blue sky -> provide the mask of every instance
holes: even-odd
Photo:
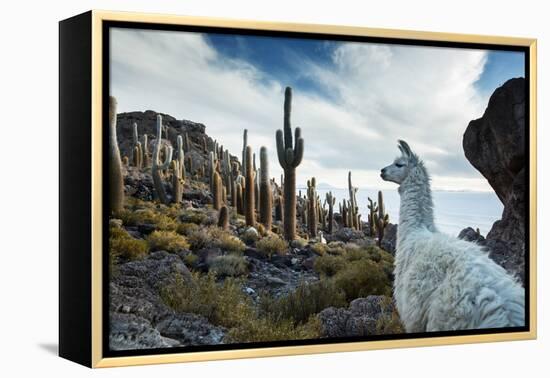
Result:
[[[277,80],[284,82],[293,87],[306,91],[317,91],[322,93],[323,89],[315,78],[298,69],[300,59],[307,59],[329,68],[332,64],[332,54],[339,45],[338,41],[324,41],[309,39],[279,38],[258,36],[215,34],[209,34],[205,37],[213,47],[223,55],[237,59],[243,59],[267,73]],[[482,93],[489,95],[506,81],[514,77],[524,77],[524,52],[493,50],[488,50],[487,59],[484,69],[479,79],[475,84]]]
[[[405,139],[424,160],[432,176],[434,188],[446,190],[491,190],[486,181],[466,160],[462,148],[462,136],[469,122],[482,116],[492,91],[510,78],[523,76],[523,54],[498,51],[312,40],[128,29],[112,29],[111,34],[111,92],[118,100],[120,112],[149,109],[205,124],[207,133],[228,148],[232,154],[239,156],[242,146],[242,130],[248,128],[249,144],[256,150],[266,145],[270,156],[271,176],[278,177],[280,172],[275,151],[275,131],[282,127],[283,92],[286,85],[293,88],[293,124],[301,127],[306,146],[303,161],[298,172],[298,183],[304,183],[310,176],[337,187],[346,187],[347,170],[353,171],[355,186],[378,188],[394,187],[379,178],[379,170],[391,162],[397,154],[396,139]]]

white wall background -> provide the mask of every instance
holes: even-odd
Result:
[[[450,2],[438,1],[354,1],[348,0],[307,2],[294,0],[261,1],[167,0],[149,1],[141,0],[48,2],[19,0],[2,3],[0,90],[1,95],[0,150],[2,166],[0,220],[1,224],[0,281],[0,375],[6,377],[41,375],[63,377],[97,376],[168,377],[244,377],[357,376],[460,377],[473,376],[490,377],[547,376],[550,370],[548,359],[550,348],[547,304],[549,280],[545,272],[549,263],[546,252],[549,242],[544,236],[549,226],[548,174],[545,168],[550,152],[545,145],[549,137],[547,129],[550,102],[549,73],[550,59],[548,14],[543,1],[479,1],[463,0]],[[278,358],[140,367],[91,371],[56,357],[57,319],[58,174],[57,170],[58,128],[58,21],[92,8],[308,23],[320,23],[451,32],[534,37],[539,39],[538,76],[539,140],[539,282],[539,339],[534,341],[393,350]]]

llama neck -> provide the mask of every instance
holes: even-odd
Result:
[[[399,186],[399,191],[401,199],[400,203],[399,224],[398,230],[400,239],[407,236],[411,230],[424,228],[433,231],[437,231],[434,224],[433,207],[433,203],[430,185],[430,179],[426,170],[420,161],[417,166],[412,170],[406,180]]]

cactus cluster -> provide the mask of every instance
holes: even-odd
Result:
[[[186,179],[200,180],[210,188],[213,209],[218,211],[218,227],[228,229],[231,211],[244,216],[247,226],[258,227],[262,234],[268,231],[279,231],[281,226],[285,240],[291,241],[296,239],[297,232],[296,221],[301,218],[300,235],[307,233],[310,239],[318,237],[320,230],[332,235],[335,225],[335,211],[336,199],[332,192],[327,192],[323,200],[318,196],[315,176],[308,180],[304,197],[301,190],[296,196],[296,171],[304,156],[304,141],[299,127],[292,129],[291,121],[292,101],[292,88],[286,87],[284,95],[283,130],[277,130],[275,137],[278,161],[283,170],[279,185],[276,179],[270,178],[268,152],[264,145],[259,149],[259,166],[256,165],[256,155],[248,139],[248,130],[244,129],[241,162],[214,139],[204,136],[194,136],[192,141],[187,132],[177,135],[175,154],[168,136],[168,127],[163,129],[162,116],[157,114],[156,125],[156,138],[153,142],[153,153],[149,155],[147,133],[139,136],[137,123],[133,123],[133,136],[130,159],[124,157],[124,165],[134,165],[139,169],[151,167],[155,195],[162,204],[180,203],[183,198]],[[110,157],[109,161],[111,210],[115,212],[122,209],[124,196],[122,177],[122,163],[116,137],[116,100],[111,97],[109,110],[110,132]],[[362,224],[357,201],[358,188],[353,186],[351,170],[348,174],[348,197],[339,204],[341,226],[361,230]],[[378,203],[368,198],[368,215],[369,235],[376,236],[379,246],[383,238],[385,229],[389,222],[389,217],[384,208],[382,192],[378,192]],[[172,140],[176,137],[174,130],[170,129]],[[167,194],[166,186],[172,189]]]

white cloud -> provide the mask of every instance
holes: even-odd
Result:
[[[302,127],[306,150],[303,162],[298,171],[299,183],[314,175],[319,182],[326,182],[342,187],[346,185],[347,171],[352,170],[356,186],[389,187],[378,176],[379,169],[391,162],[397,153],[396,139],[406,139],[426,161],[434,176],[434,187],[459,189],[488,189],[485,181],[465,159],[461,147],[462,135],[469,121],[482,115],[487,100],[479,95],[473,85],[481,74],[486,60],[486,52],[473,50],[348,43],[343,43],[333,52],[333,66],[329,68],[304,58],[298,64],[307,76],[317,82],[331,94],[330,98],[294,88],[293,125]],[[282,127],[283,83],[245,61],[221,56],[200,34],[176,32],[113,29],[111,43],[111,93],[118,98],[119,112],[151,109],[205,124],[209,135],[217,139],[235,155],[240,156],[243,128],[249,129],[249,143],[257,150],[265,144],[270,152],[272,176],[278,177],[280,173],[275,150],[275,131]]]

